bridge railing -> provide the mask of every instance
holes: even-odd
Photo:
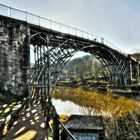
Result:
[[[126,54],[116,46],[111,43],[103,38],[104,37],[100,37],[93,34],[91,34],[82,30],[75,28],[71,26],[60,23],[43,17],[41,17],[37,15],[24,11],[9,7],[5,5],[0,4],[0,15],[6,16],[12,18],[20,20],[25,21],[28,23],[36,25],[42,27],[52,30],[58,31],[59,32],[68,34],[83,38],[90,40],[100,42],[98,43],[102,43],[119,52],[123,54]]]

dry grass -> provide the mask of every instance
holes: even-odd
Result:
[[[81,88],[70,88],[58,87],[54,92],[53,97],[56,98],[64,100],[68,100],[72,101],[77,104],[81,105],[81,106],[90,108],[91,112],[95,114],[102,114],[103,116],[116,117],[121,117],[133,112],[138,108],[140,107],[140,102],[136,101],[132,99],[129,99],[125,97],[120,96],[116,98],[113,94],[109,93],[105,94],[103,94],[93,91],[88,91]]]
[[[90,115],[99,114],[103,116],[103,124],[105,131],[105,139],[108,140],[139,140],[140,138],[140,102],[120,96],[117,97],[110,93],[106,94],[97,93],[97,92],[83,90],[82,88],[74,88],[76,89],[68,88],[66,89],[62,87],[58,87],[55,91],[53,95],[53,97],[64,100],[68,100],[73,101],[73,102],[82,106],[85,113],[85,115]]]

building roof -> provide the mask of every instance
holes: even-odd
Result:
[[[102,117],[100,116],[91,116],[77,115],[74,115],[70,116],[70,117],[65,126],[69,129],[74,129],[87,130],[85,129],[90,130],[103,130],[103,126]]]

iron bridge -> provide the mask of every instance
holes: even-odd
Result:
[[[35,63],[32,69],[29,69],[28,78],[26,85],[29,95],[30,96],[26,99],[31,101],[40,99],[40,100],[44,114],[45,121],[48,122],[49,120],[48,114],[51,114],[55,119],[54,121],[58,123],[57,113],[53,107],[52,109],[51,99],[51,95],[52,91],[56,84],[60,73],[65,65],[73,55],[79,51],[83,51],[95,56],[102,64],[104,69],[107,74],[110,85],[117,86],[126,86],[132,84],[133,79],[139,79],[140,73],[139,71],[140,67],[140,63],[129,55],[121,51],[115,46],[101,37],[96,36],[81,30],[47,19],[30,13],[2,5],[0,5],[0,18],[5,24],[11,26],[8,28],[13,28],[18,27],[22,27],[26,30],[25,41],[28,54],[29,53],[27,57],[29,58],[30,51],[30,47],[33,48]],[[54,139],[57,139],[59,136],[55,133]],[[57,133],[57,124],[54,128]]]

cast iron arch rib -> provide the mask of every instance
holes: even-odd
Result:
[[[110,79],[113,79],[108,82],[110,82],[114,81],[114,84],[121,84],[122,78],[119,82],[118,79],[116,77],[121,73],[122,76],[124,74],[122,64],[122,59],[119,59],[120,56],[118,57],[117,53],[114,53],[114,50],[109,48],[102,44],[99,44],[97,45],[86,42],[87,43],[80,42],[74,39],[62,38],[60,38],[56,36],[44,33],[36,33],[36,34],[32,36],[31,42],[33,42],[35,43],[34,40],[36,40],[36,42],[35,46],[38,46],[40,49],[45,48],[42,46],[45,46],[46,49],[45,49],[44,53],[41,54],[42,50],[38,55],[38,57],[36,61],[37,63],[38,61],[38,71],[40,71],[40,74],[37,73],[38,78],[35,78],[36,82],[33,83],[38,83],[39,79],[44,76],[42,75],[45,73],[44,70],[46,71],[47,74],[48,70],[46,63],[47,65],[48,61],[48,56],[49,54],[50,72],[51,79],[50,82],[52,87],[54,87],[56,85],[58,76],[59,76],[59,72],[61,71],[64,66],[73,55],[79,51],[84,51],[96,56],[102,64],[106,67],[106,71],[108,71],[110,75]],[[112,70],[110,70],[109,66],[112,66]],[[43,63],[43,61],[45,58],[45,63]],[[45,79],[49,78],[47,77],[45,77]],[[47,85],[48,84],[46,80],[46,84]],[[123,77],[124,76],[120,77],[123,78]],[[120,72],[119,74],[118,71]],[[49,53],[48,51],[49,49]]]

